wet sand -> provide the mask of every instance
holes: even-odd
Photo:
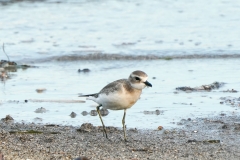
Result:
[[[123,141],[123,133],[121,128],[107,127],[109,139],[103,137],[101,126],[93,126],[90,124],[85,124],[80,127],[51,125],[39,125],[31,123],[27,124],[7,122],[1,122],[0,139],[0,151],[4,156],[5,160],[32,159],[36,159],[40,160],[47,159],[74,159],[80,156],[85,156],[92,160],[103,159],[103,160],[116,159],[129,159],[133,160],[152,159],[232,159],[232,160],[240,158],[239,146],[240,146],[240,116],[235,115],[231,116],[224,114],[220,114],[219,116],[211,118],[187,119],[183,119],[177,124],[181,127],[175,129],[149,130],[127,129],[128,142]]]

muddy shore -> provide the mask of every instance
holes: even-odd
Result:
[[[129,159],[133,160],[152,159],[234,159],[240,159],[239,145],[240,147],[240,116],[228,116],[225,113],[213,118],[183,119],[178,123],[180,127],[176,129],[149,130],[127,129],[128,142],[123,141],[123,133],[121,128],[107,127],[109,139],[103,137],[101,126],[93,126],[90,124],[84,124],[80,127],[67,126],[49,125],[28,124],[8,122],[0,122],[0,151],[4,156],[4,160],[33,159],[43,160],[50,159],[61,159],[65,160],[70,159],[74,159],[81,156],[85,156],[91,160],[104,159],[102,160],[117,159]]]

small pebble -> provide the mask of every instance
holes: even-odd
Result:
[[[83,111],[81,114],[84,116],[88,115],[88,112],[87,111]]]
[[[156,110],[156,115],[160,115],[161,111],[160,113],[160,110]]]
[[[72,113],[69,115],[71,118],[74,118],[78,115],[74,112],[70,112]]]
[[[162,130],[164,128],[162,126],[158,126],[158,130]]]
[[[101,108],[103,109],[100,110],[101,115],[103,116],[107,116],[109,113],[110,112],[106,109]]]
[[[226,124],[222,126],[222,129],[226,129],[229,128]]]
[[[97,116],[97,114],[98,114],[96,110],[91,110],[90,113],[91,116]]]
[[[44,88],[40,88],[42,89],[36,89],[37,94],[38,93],[42,93],[46,91],[46,89]]]

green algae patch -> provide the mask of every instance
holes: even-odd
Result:
[[[32,130],[26,130],[24,131],[9,131],[10,134],[60,134],[60,132],[47,132]]]
[[[11,131],[8,133],[13,134],[40,134],[44,133],[41,131],[31,130],[28,130],[24,131]]]

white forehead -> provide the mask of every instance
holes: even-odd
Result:
[[[147,81],[148,77],[145,73],[145,75],[131,74],[131,77],[138,77],[142,80],[140,81],[144,81],[143,82]]]

